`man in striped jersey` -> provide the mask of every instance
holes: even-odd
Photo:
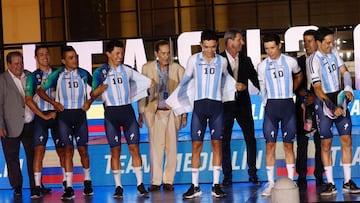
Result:
[[[316,35],[317,51],[307,61],[312,84],[316,95],[315,102],[315,109],[318,119],[318,124],[321,142],[321,149],[322,159],[328,183],[325,189],[319,194],[322,196],[329,196],[337,193],[333,178],[332,166],[333,162],[331,154],[331,148],[333,137],[331,129],[334,123],[335,124],[339,134],[342,151],[342,163],[344,174],[343,192],[350,193],[360,193],[360,189],[356,185],[351,179],[352,147],[352,139],[351,134],[352,126],[350,114],[347,108],[346,109],[337,102],[337,98],[342,86],[343,86],[346,93],[346,98],[348,102],[353,100],[352,78],[347,68],[334,47],[334,35],[332,31],[327,28],[318,28]],[[340,77],[343,77],[342,85],[341,82]]]
[[[123,198],[123,189],[121,183],[120,159],[121,147],[120,127],[123,127],[124,133],[132,159],[132,164],[137,180],[137,190],[139,195],[143,196],[147,196],[148,192],[145,188],[142,177],[142,161],[139,149],[139,141],[140,137],[139,128],[132,105],[130,104],[142,98],[147,96],[147,89],[151,87],[151,80],[137,72],[127,65],[123,64],[125,50],[122,42],[115,40],[111,40],[106,46],[106,54],[109,62],[94,70],[91,96],[94,98],[101,95],[105,110],[105,130],[107,139],[110,146],[111,158],[111,166],[116,186],[113,198]]]
[[[201,33],[201,43],[202,51],[191,56],[188,60],[184,75],[178,87],[182,87],[189,83],[190,79],[194,79],[195,87],[195,92],[194,105],[191,123],[192,151],[192,158],[191,162],[192,166],[192,184],[188,191],[183,194],[183,198],[188,199],[200,196],[202,193],[199,186],[199,178],[200,156],[202,149],[204,136],[207,124],[208,122],[210,127],[212,149],[213,153],[213,180],[212,195],[218,198],[221,198],[226,196],[225,192],[221,190],[219,182],[221,166],[221,152],[223,120],[222,88],[222,84],[224,81],[224,76],[228,76],[227,67],[227,60],[220,55],[216,54],[218,39],[215,32],[210,30],[206,30]]]
[[[78,57],[74,48],[70,46],[66,46],[62,48],[62,57],[61,61],[64,65],[53,72],[37,91],[38,95],[43,99],[53,105],[58,112],[58,129],[60,140],[65,144],[65,163],[66,185],[65,191],[61,198],[64,200],[70,200],[75,197],[72,185],[73,169],[73,158],[74,150],[73,141],[75,137],[84,173],[84,189],[83,194],[87,196],[93,195],[93,191],[91,183],[90,172],[90,164],[88,152],[88,130],[86,112],[89,109],[93,98],[87,99],[87,84],[91,87],[92,78],[89,72],[84,69],[78,67]],[[55,100],[52,99],[44,92],[51,87],[56,87],[56,91]]]
[[[281,48],[280,37],[275,34],[266,34],[263,39],[264,49],[268,56],[258,65],[258,74],[261,92],[261,94],[265,108],[265,112],[263,124],[263,133],[266,140],[266,166],[268,181],[267,185],[262,193],[262,196],[270,196],[274,183],[275,159],[275,154],[276,144],[279,126],[280,121],[283,139],[283,147],[285,154],[286,167],[288,172],[288,177],[293,181],[294,174],[295,160],[293,146],[296,130],[296,118],[295,105],[293,99],[293,92],[301,83],[303,76],[300,68],[297,62],[294,58],[285,55],[281,53]]]
[[[41,181],[42,163],[45,153],[46,144],[48,139],[48,129],[50,128],[52,137],[55,145],[56,151],[60,160],[60,164],[62,168],[64,177],[63,181],[65,181],[64,157],[65,157],[64,145],[59,139],[56,120],[56,113],[54,107],[49,103],[40,98],[36,95],[36,91],[52,72],[53,71],[50,66],[50,56],[48,48],[45,46],[37,46],[35,50],[35,58],[39,68],[27,77],[25,96],[27,106],[35,113],[34,124],[34,167],[35,187],[31,198],[39,198],[41,192]],[[55,92],[55,88],[49,88],[46,92],[49,97],[53,99]]]

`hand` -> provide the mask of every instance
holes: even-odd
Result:
[[[237,82],[236,85],[236,90],[238,91],[242,91],[246,90],[247,86],[243,83]]]
[[[55,113],[57,112],[51,112],[49,113],[44,115],[43,119],[46,120],[55,119],[57,114]]]
[[[303,89],[300,89],[298,92],[299,96],[303,97],[307,95],[309,93]]]
[[[6,135],[6,130],[4,129],[0,129],[0,137],[5,137]]]
[[[347,91],[346,92],[346,97],[350,102],[353,101],[354,97],[352,93],[353,92]]]
[[[64,107],[61,103],[57,102],[55,102],[54,108],[59,112],[60,112],[64,111]]]
[[[139,128],[142,128],[143,122],[143,117],[144,117],[143,113],[140,113],[139,116],[138,120],[138,124]]]
[[[181,120],[180,129],[184,128],[185,126],[186,128],[187,122],[187,116],[181,116]]]
[[[167,104],[166,103],[166,108],[170,110],[173,108]]]
[[[334,110],[334,115],[338,117],[344,115],[344,111],[341,107],[337,106],[336,106]]]
[[[313,104],[314,102],[314,95],[313,94],[309,94],[306,98],[306,103],[309,104]]]
[[[85,101],[85,102],[82,106],[82,110],[86,111],[89,110],[89,109],[91,105],[91,100],[89,100]]]
[[[107,89],[108,85],[106,84],[102,84],[100,85],[95,89],[92,91],[91,96],[92,94],[95,98],[96,97],[100,95]]]
[[[155,85],[155,80],[153,79],[152,78],[150,86],[149,87],[149,88],[153,88]]]

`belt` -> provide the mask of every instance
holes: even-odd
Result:
[[[170,110],[171,109],[165,108],[157,108],[158,112],[159,110],[164,111]]]

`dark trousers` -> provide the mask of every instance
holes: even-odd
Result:
[[[222,166],[224,177],[224,179],[232,179],[231,150],[231,140],[232,130],[234,123],[234,118],[241,128],[243,132],[244,138],[246,143],[248,172],[249,176],[255,176],[257,171],[256,166],[256,156],[257,150],[256,145],[256,141],[254,133],[254,123],[252,115],[251,105],[250,99],[246,102],[237,102],[233,101],[224,103],[224,124],[222,144]]]
[[[12,188],[22,188],[23,184],[23,178],[20,166],[20,161],[19,157],[20,149],[20,143],[22,143],[25,151],[26,156],[27,170],[29,178],[30,188],[32,188],[35,186],[33,166],[34,155],[33,134],[33,122],[29,123],[30,124],[25,124],[22,132],[19,137],[14,138],[4,137],[6,138],[1,138],[3,151],[7,166],[8,174],[9,181]]]
[[[298,179],[306,179],[307,174],[308,148],[308,143],[309,137],[306,136],[305,133],[303,126],[304,126],[303,117],[303,110],[300,103],[296,103],[297,119],[297,146],[296,167],[296,171],[299,175]],[[320,135],[318,131],[316,131],[313,138],[314,139],[315,149],[315,166],[314,175],[317,180],[322,181],[323,177],[324,169],[321,157],[321,144]],[[313,124],[316,125],[316,119],[314,115],[313,118]]]

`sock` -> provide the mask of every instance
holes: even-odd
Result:
[[[121,177],[120,170],[114,170],[112,171],[113,173],[116,187],[121,186],[122,188],[121,181]]]
[[[142,177],[143,179],[142,175],[143,176],[142,172],[142,168],[141,166],[139,167],[134,167],[133,166],[136,177],[137,181],[137,186],[138,186],[143,182]]]
[[[63,181],[66,181],[65,169],[66,168],[62,167]]]
[[[221,167],[219,166],[213,166],[213,187],[215,184],[219,184],[220,180],[219,181],[220,177],[220,173]]]
[[[332,170],[332,166],[325,166],[324,168],[328,183],[330,183],[334,184],[333,174]]]
[[[42,175],[41,177],[41,172],[34,172],[35,186],[41,186],[41,179]]]
[[[84,176],[84,180],[91,180],[90,175],[90,168],[86,168],[88,169],[83,168]]]
[[[294,179],[294,176],[295,164],[286,164],[286,166],[288,174],[288,178],[292,180]]]
[[[268,182],[274,184],[274,166],[266,166],[266,170],[268,179]]]
[[[351,164],[343,164],[344,178],[344,183],[348,183],[351,178]]]
[[[67,172],[65,173],[66,177],[66,186],[68,187],[72,187],[72,184],[73,172]]]
[[[192,168],[192,185],[193,183],[195,187],[198,187],[199,185],[198,178],[199,180],[199,168]]]

